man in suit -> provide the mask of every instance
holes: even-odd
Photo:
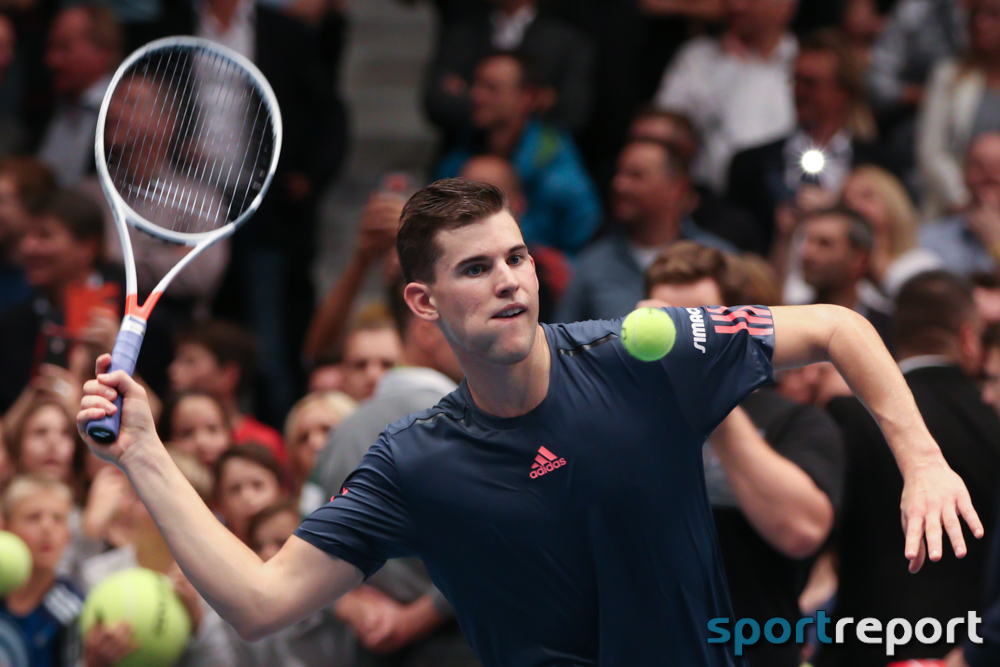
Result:
[[[460,131],[470,122],[472,113],[471,87],[475,70],[484,57],[495,51],[518,51],[536,63],[554,96],[547,100],[545,119],[572,131],[580,130],[588,120],[592,95],[593,48],[586,36],[570,25],[540,9],[537,0],[492,0],[493,10],[470,11],[442,28],[437,51],[433,59],[425,97],[425,106],[429,120],[445,132],[446,146],[450,147]]]
[[[319,25],[309,25],[267,4],[246,0],[191,0],[188,31],[239,52],[254,62],[272,85],[283,117],[284,132],[281,158],[272,185],[260,208],[233,239],[230,265],[216,301],[220,314],[244,323],[256,334],[261,352],[261,418],[273,424],[279,423],[298,394],[301,347],[313,308],[313,285],[309,274],[316,247],[317,201],[338,170],[346,151],[347,134],[345,110],[336,92],[335,44],[342,23],[339,14],[327,14]]]
[[[836,32],[820,31],[803,38],[794,66],[794,100],[798,127],[790,134],[770,142],[741,151],[734,156],[729,171],[727,198],[753,215],[760,228],[761,246],[753,250],[766,256],[774,236],[775,210],[780,204],[793,201],[798,187],[804,182],[810,182],[832,192],[838,192],[851,168],[857,164],[883,162],[873,142],[874,127],[864,102],[861,68],[857,66],[847,43]],[[822,150],[826,160],[823,169],[816,175],[807,175],[800,166],[801,156],[809,149]]]
[[[986,581],[988,542],[970,540],[966,557],[960,561],[947,553],[934,569],[911,576],[898,567],[900,511],[897,494],[902,490],[901,476],[875,423],[862,404],[852,398],[832,400],[827,407],[844,432],[847,449],[847,473],[839,533],[835,541],[839,554],[839,588],[832,618],[907,618],[911,624],[924,617],[934,617],[944,624],[953,617],[967,617],[970,610],[982,611],[982,592]],[[900,367],[931,435],[940,443],[946,460],[966,481],[974,504],[982,509],[984,525],[993,525],[1000,468],[1000,422],[993,410],[982,401],[975,379],[980,365],[982,320],[975,308],[971,287],[962,279],[942,270],[920,274],[903,286],[897,299],[893,330]],[[816,666],[849,665],[860,667],[884,667],[888,660],[883,645],[861,644],[850,630],[843,645],[823,644]],[[952,648],[943,640],[929,645],[914,641],[899,647],[893,660],[940,658]],[[960,625],[957,641],[964,639],[967,628]]]

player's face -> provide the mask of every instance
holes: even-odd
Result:
[[[69,523],[70,505],[68,500],[60,495],[47,490],[41,490],[24,498],[12,509],[6,529],[19,536],[27,545],[31,553],[34,569],[39,572],[52,572],[56,567],[70,539]]]
[[[32,413],[26,421],[23,431],[20,450],[19,468],[24,471],[48,479],[67,482],[72,478],[72,460],[76,445],[73,426],[63,411],[55,405],[43,405]]]
[[[720,305],[733,305],[723,303],[720,289],[714,280],[710,278],[704,278],[696,282],[684,284],[660,284],[653,286],[650,291],[649,298],[666,302],[672,306],[685,308]]]
[[[292,535],[297,528],[300,520],[294,513],[282,512],[260,523],[250,538],[251,546],[258,556],[265,562],[275,555]]]
[[[506,210],[482,221],[439,233],[437,239],[441,252],[435,267],[435,283],[426,287],[432,313],[459,360],[470,359],[484,360],[492,364],[509,365],[525,360],[532,348],[538,322],[538,283],[534,263],[527,250],[519,226]]]

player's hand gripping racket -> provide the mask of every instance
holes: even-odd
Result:
[[[259,70],[247,58],[205,40],[187,37],[171,37],[149,43],[129,56],[116,71],[102,104],[97,125],[95,156],[100,183],[112,209],[122,246],[126,279],[126,311],[112,354],[110,372],[120,369],[133,374],[150,312],[172,279],[207,247],[229,236],[256,211],[273,177],[280,152],[282,133],[281,117],[273,91]],[[171,245],[192,247],[156,285],[140,307],[138,303],[135,261],[126,223]],[[119,395],[114,415],[88,423],[87,434],[99,443],[113,443],[118,437],[122,400]]]

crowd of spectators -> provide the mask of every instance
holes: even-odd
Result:
[[[425,179],[459,176],[492,182],[505,191],[539,272],[542,322],[621,318],[641,303],[686,307],[830,303],[863,313],[893,353],[947,462],[962,476],[987,527],[1000,518],[1000,43],[1000,0],[629,0],[435,0],[438,28],[418,110],[437,129],[439,142]],[[264,559],[274,555],[303,517],[334,495],[387,424],[439,402],[464,376],[440,328],[409,313],[395,255],[395,232],[406,197],[422,184],[390,172],[365,204],[349,261],[326,293],[317,295],[310,271],[316,257],[320,197],[336,180],[351,138],[337,79],[351,8],[344,0],[0,0],[0,527],[24,538],[36,563],[28,583],[0,600],[0,635],[20,637],[33,665],[101,667],[114,664],[133,647],[128,625],[97,625],[81,637],[76,622],[85,593],[115,572],[139,565],[169,575],[194,627],[180,665],[464,667],[477,664],[443,596],[418,559],[394,561],[338,603],[259,643],[244,643],[188,584],[122,472],[91,455],[74,428],[82,384],[114,341],[122,311],[123,272],[118,237],[96,178],[93,151],[97,115],[113,71],[128,51],[158,36],[190,33],[232,48],[255,62],[272,84],[284,117],[284,148],[274,183],[251,223],[186,270],[154,309],[136,375],[150,393],[161,436],[184,474],[225,525]],[[913,577],[904,572],[898,504],[902,481],[878,427],[830,364],[819,364],[785,373],[732,412],[704,446],[705,473],[735,617],[794,619],[821,609],[834,616],[949,620],[973,610],[998,617],[1000,555],[974,539],[962,561],[948,554]],[[840,646],[760,643],[748,651],[751,666],[885,666],[883,648],[850,641]],[[996,665],[998,635],[982,645],[912,643],[898,648],[897,659],[941,658],[951,667]],[[140,288],[149,288],[179,255],[136,233]],[[361,298],[372,281],[381,285],[382,301]]]

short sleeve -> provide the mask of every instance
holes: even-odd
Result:
[[[295,535],[314,546],[359,568],[367,579],[390,558],[415,556],[412,544],[413,524],[400,489],[398,474],[390,448],[383,434],[364,457],[356,470],[347,478],[340,493],[305,519],[296,531]]]
[[[774,342],[773,320],[769,309],[762,306],[667,308],[676,326],[677,333],[673,350],[660,361],[668,375],[682,409],[693,429],[706,438],[728,413],[756,388],[773,381],[772,361]]]

